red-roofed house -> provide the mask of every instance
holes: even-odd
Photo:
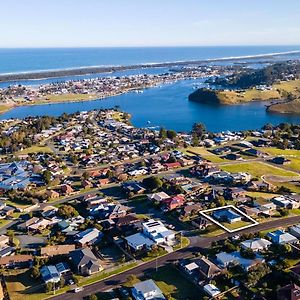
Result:
[[[172,210],[180,207],[185,203],[185,199],[183,195],[178,195],[164,200],[162,201],[164,208],[165,206],[167,210]]]
[[[173,169],[181,167],[181,164],[179,162],[175,162],[173,163],[166,163],[163,165],[167,168],[166,169],[170,170],[168,169]]]

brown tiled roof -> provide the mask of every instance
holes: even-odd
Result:
[[[7,256],[0,258],[0,265],[6,265],[10,263],[20,263],[29,261],[33,260],[33,256],[31,255],[13,255],[11,256]]]

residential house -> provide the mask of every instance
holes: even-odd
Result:
[[[214,210],[213,214],[212,214],[214,218],[221,222],[227,222],[231,224],[242,220],[242,216],[235,212],[231,209],[219,209],[215,211]]]
[[[56,283],[60,282],[60,275],[58,272],[56,267],[51,265],[49,266],[44,265],[40,270],[41,276],[45,284],[50,283]]]
[[[60,195],[57,191],[53,190],[48,190],[47,189],[46,194],[50,199],[56,199],[60,197]]]
[[[55,265],[44,265],[40,270],[41,276],[46,285],[48,282],[56,283],[60,282],[62,276],[67,273],[70,272],[70,268],[68,264],[64,262],[63,264],[62,262]]]
[[[27,231],[29,227],[30,226],[38,222],[39,220],[39,218],[35,217],[33,217],[28,220],[22,223],[17,225],[17,228],[22,231]]]
[[[31,267],[33,263],[33,259],[34,259],[32,255],[23,255],[19,254],[21,255],[16,255],[1,257],[0,260],[0,266],[10,268],[29,268]]]
[[[161,221],[151,219],[142,224],[143,228],[143,234],[151,239],[157,244],[161,244],[166,243],[164,244],[170,245],[174,243],[175,239],[175,232],[166,228]]]
[[[290,244],[298,243],[298,239],[296,237],[289,233],[285,232],[282,230],[275,230],[277,231],[269,232],[267,235],[267,237],[269,237],[273,243],[278,244],[283,244],[292,243]]]
[[[100,241],[103,235],[102,231],[101,233],[97,228],[89,228],[84,231],[78,233],[75,237],[75,241],[82,247],[86,245],[92,245]]]
[[[244,205],[239,205],[238,208],[247,215],[251,217],[253,217],[258,216],[261,212],[262,211],[255,207],[253,207],[246,205],[242,204]]]
[[[149,200],[158,202],[162,202],[162,201],[170,198],[170,196],[164,192],[160,192],[156,193],[150,194],[147,196]]]
[[[76,269],[77,273],[81,274],[82,275],[90,275],[99,271],[103,270],[102,266],[99,264],[98,260],[90,249],[89,247],[82,249],[78,249],[74,251],[70,252],[70,257],[73,264]]]
[[[221,292],[215,285],[211,284],[207,284],[203,286],[203,289],[205,293],[209,295],[209,296],[213,298],[219,296],[217,295],[221,294]]]
[[[189,202],[190,203],[186,203],[186,204],[182,210],[182,216],[183,218],[187,218],[188,217],[197,214],[200,210],[201,212],[202,208],[201,204],[197,203]]]
[[[114,225],[118,228],[123,229],[121,228],[137,225],[135,224],[140,223],[140,219],[138,218],[133,214],[128,214],[128,215],[114,219]]]
[[[284,157],[275,157],[269,161],[275,164],[282,165],[286,165],[292,162],[290,161],[292,160],[287,159]]]
[[[264,262],[264,259],[257,255],[255,259],[247,259],[242,257],[238,251],[236,251],[231,253],[221,252],[216,255],[216,258],[217,266],[218,264],[221,268],[225,268],[236,265],[240,265],[242,267],[247,271],[258,264]]]
[[[162,203],[164,210],[169,211],[176,209],[184,205],[185,201],[185,199],[183,195],[179,195],[163,200]]]
[[[162,292],[152,279],[151,279],[144,281],[134,284],[132,290],[132,295],[135,300],[164,300],[165,298]]]
[[[69,185],[67,184],[65,184],[61,186],[61,192],[65,195],[69,195],[73,193],[74,192],[73,188]]]
[[[5,235],[0,235],[0,248],[2,248],[6,247],[9,243],[9,237]]]
[[[127,243],[133,250],[138,251],[145,249],[146,249],[150,250],[155,243],[149,238],[143,234],[141,233],[136,233],[125,238],[125,239]]]
[[[221,273],[221,269],[211,261],[204,257],[202,257],[202,258],[194,260],[194,262],[197,266],[197,272],[200,273],[200,279],[212,279],[217,276]]]
[[[277,206],[281,208],[294,209],[299,208],[300,206],[300,202],[296,201],[292,200],[294,199],[289,199],[289,197],[285,196],[278,196],[271,199],[271,201]]]
[[[296,237],[296,238],[300,238],[300,224],[293,226],[289,228],[289,230],[290,234]]]
[[[143,186],[136,182],[126,182],[122,185],[124,189],[127,193],[139,194],[143,194],[146,190]]]
[[[48,218],[54,216],[56,213],[58,209],[59,208],[53,207],[55,206],[47,205],[49,206],[45,206],[41,211],[41,215],[45,218]]]
[[[242,249],[248,250],[249,249],[255,252],[266,250],[272,243],[269,241],[265,239],[261,238],[253,238],[255,239],[247,240],[245,241],[240,244]]]

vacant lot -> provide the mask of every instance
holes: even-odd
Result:
[[[48,147],[46,146],[33,146],[31,147],[30,147],[18,152],[17,154],[19,155],[23,155],[33,153],[50,153],[54,152]]]
[[[206,148],[202,147],[189,147],[188,149],[184,151],[185,153],[190,154],[195,154],[200,156],[207,160],[208,160],[214,163],[216,163],[227,161],[214,154],[208,151]]]
[[[292,157],[296,156],[300,157],[300,150],[285,149],[287,150],[280,149],[273,147],[267,147],[263,148],[259,148],[262,152],[267,153],[271,155],[278,156],[292,156]]]
[[[299,175],[293,172],[289,171],[288,171],[278,167],[273,166],[260,162],[254,162],[252,163],[244,163],[232,164],[220,167],[225,171],[232,172],[232,173],[241,172],[245,172],[249,173],[253,176],[256,177],[260,177],[264,175],[285,176],[291,177]]]

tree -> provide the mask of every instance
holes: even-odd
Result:
[[[289,213],[288,209],[280,209],[279,212],[282,217],[285,217],[289,215]]]
[[[76,210],[75,208],[70,205],[64,205],[60,206],[57,213],[58,213],[58,215],[64,218],[69,218],[78,216],[79,214]]]
[[[40,277],[40,273],[39,268],[38,266],[33,266],[31,270],[31,276],[35,279],[36,279]]]
[[[94,294],[91,295],[87,298],[90,300],[98,300],[98,297]]]
[[[46,285],[46,292],[48,292],[53,291],[54,287],[54,284],[52,282],[48,282]]]
[[[82,176],[84,180],[88,180],[90,177],[90,173],[86,171],[82,174]]]
[[[254,259],[256,256],[252,249],[248,248],[249,249],[244,249],[242,248],[240,252],[242,257],[243,257],[247,259]]]
[[[63,276],[61,276],[60,281],[59,283],[61,288],[65,286],[65,280]]]
[[[199,139],[197,135],[195,134],[193,134],[192,137],[192,146],[197,147],[199,146]]]
[[[172,140],[174,140],[175,139],[177,135],[176,131],[172,130],[167,130],[167,137]]]
[[[194,123],[194,124],[192,128],[192,134],[196,136],[200,139],[202,139],[202,138],[206,131],[205,125],[201,123]]]
[[[51,180],[52,176],[52,174],[49,170],[45,170],[43,173],[43,178],[46,184],[49,184]]]
[[[161,127],[159,133],[159,138],[164,139],[167,137],[167,133],[165,129],[166,128]]]
[[[154,190],[156,190],[162,187],[163,183],[158,177],[152,176],[147,178],[146,177],[143,181],[143,184],[149,189],[153,191]]]

